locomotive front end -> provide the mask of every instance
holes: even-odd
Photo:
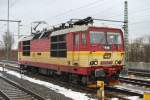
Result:
[[[108,82],[112,80],[117,80],[119,76],[120,72],[123,68],[124,62],[124,49],[123,34],[121,30],[119,29],[101,28],[97,28],[89,30],[89,39],[90,44],[89,53],[89,64],[91,68],[91,72],[93,77],[97,80],[100,79],[104,79],[104,81]]]

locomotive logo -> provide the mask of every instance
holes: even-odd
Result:
[[[111,57],[111,53],[106,53],[103,55],[103,59],[110,59]]]

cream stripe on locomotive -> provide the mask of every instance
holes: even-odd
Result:
[[[71,52],[67,52],[67,56],[66,58],[56,57],[50,57],[50,52],[31,52],[30,56],[22,56],[22,52],[19,52],[18,60],[23,61],[27,61],[36,62],[52,64],[64,65],[75,66],[86,67],[91,66],[93,65],[89,65],[94,61],[97,61],[97,64],[96,65],[94,64],[93,66],[108,65],[116,65],[116,61],[121,61],[121,65],[123,64],[123,60],[124,52],[112,52],[114,53],[110,52],[92,52],[92,53],[88,51],[73,52],[69,51]],[[111,54],[110,55],[110,58],[108,55],[108,58],[106,54]],[[105,56],[106,55],[106,58]]]

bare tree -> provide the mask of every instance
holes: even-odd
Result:
[[[8,57],[10,57],[10,53],[13,45],[14,43],[14,39],[13,35],[9,33],[7,35],[7,31],[3,36],[3,41],[5,46],[5,50],[7,54],[8,52]],[[7,52],[7,50],[8,50],[8,51]]]
[[[144,61],[145,59],[145,62],[150,62],[150,36],[148,36],[148,40],[146,45],[145,43],[144,51],[145,55]]]
[[[141,38],[136,38],[135,41],[129,44],[129,61],[134,62],[150,62],[150,34],[149,36],[139,37]]]
[[[129,60],[134,62],[139,61],[143,61],[144,59],[144,51],[143,46],[144,48],[143,40],[145,40],[141,37],[142,38],[136,38],[134,42],[129,45]]]

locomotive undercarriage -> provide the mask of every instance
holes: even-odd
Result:
[[[40,74],[48,76],[57,78],[62,80],[63,81],[69,82],[82,85],[87,85],[91,84],[96,83],[97,80],[101,80],[105,82],[105,84],[108,84],[109,86],[110,82],[118,81],[119,76],[120,72],[121,71],[119,71],[110,77],[111,76],[107,77],[103,76],[96,77],[94,72],[93,74],[92,71],[90,76],[84,75],[75,74],[67,72],[62,72],[54,70],[41,68],[32,66],[20,65],[21,71],[22,73],[27,74]]]

